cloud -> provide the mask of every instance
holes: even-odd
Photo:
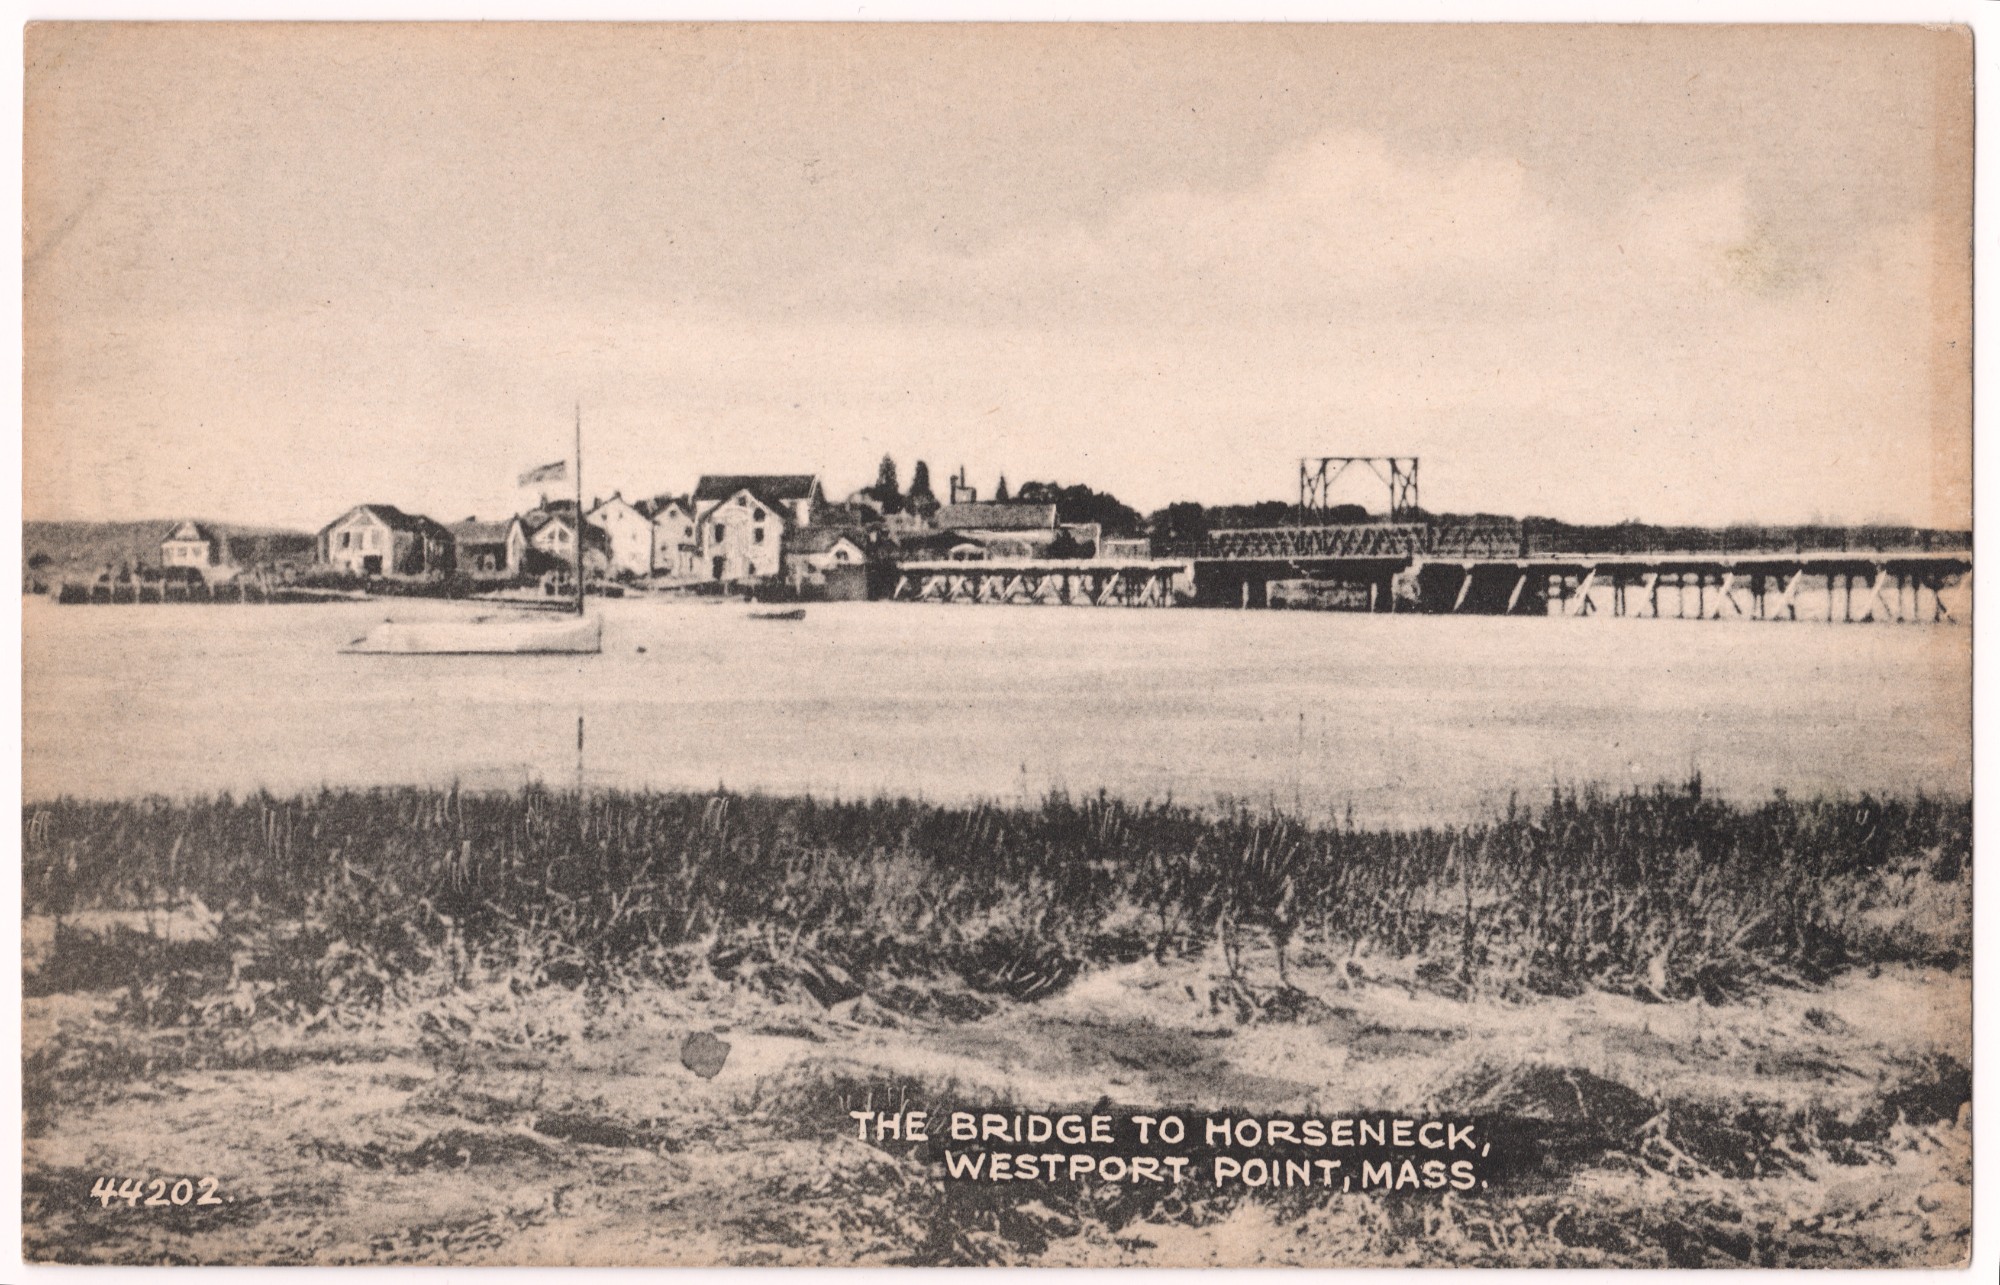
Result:
[[[1930,354],[1935,228],[1926,215],[1870,227],[1837,245],[1804,231],[1813,221],[1757,206],[1744,175],[1705,173],[1646,183],[1593,207],[1561,199],[1545,174],[1495,152],[1441,158],[1356,131],[1331,131],[1277,154],[1254,182],[1222,190],[1175,183],[1128,195],[1092,216],[1029,222],[973,244],[918,230],[891,254],[831,259],[765,298],[555,297],[528,282],[504,301],[420,286],[280,312],[228,308],[124,325],[95,360],[51,372],[93,420],[155,425],[116,459],[73,424],[61,430],[67,480],[46,494],[100,495],[122,507],[236,514],[246,493],[288,512],[320,504],[328,485],[457,515],[505,506],[509,478],[579,395],[589,404],[597,479],[630,492],[685,485],[700,469],[821,467],[836,491],[867,480],[880,453],[989,474],[1088,481],[1146,507],[1189,496],[1217,502],[1285,495],[1298,454],[1379,451],[1425,455],[1427,499],[1437,507],[1544,513],[1581,520],[1782,521],[1815,513],[1959,521],[1932,480],[1953,470],[1965,426],[1937,422]],[[106,480],[131,472],[198,487],[175,462],[206,439],[273,441],[253,467],[216,469],[214,495],[147,504]]]
[[[1740,179],[1687,189],[1638,191],[1612,219],[1590,219],[1563,203],[1520,162],[1497,154],[1441,159],[1392,149],[1376,135],[1332,131],[1277,156],[1256,185],[1227,193],[1173,186],[1134,196],[1103,221],[1024,228],[973,254],[914,243],[886,266],[844,265],[822,296],[932,319],[984,317],[1022,325],[1047,320],[1243,326],[1318,319],[1331,314],[1425,315],[1475,323],[1484,315],[1507,316],[1545,301],[1584,303],[1615,281],[1660,301],[1662,290],[1681,296],[1726,285],[1732,253],[1756,235]]]

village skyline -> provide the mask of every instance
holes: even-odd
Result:
[[[944,503],[960,480],[980,502],[1020,502],[1021,487],[1085,489],[1129,509],[1145,525],[1169,509],[1191,504],[1210,510],[1250,510],[1297,504],[1296,488],[1288,494],[1278,485],[1271,493],[1240,500],[1212,500],[1189,494],[1152,507],[1130,503],[1117,489],[1088,478],[1046,477],[1028,472],[1011,476],[1004,468],[982,479],[960,464],[948,477],[931,468],[930,492]],[[140,513],[96,514],[25,512],[22,520],[32,523],[165,524],[194,520],[248,529],[271,529],[310,533],[326,526],[326,519],[354,503],[353,492],[329,488],[333,498],[318,510],[295,517],[252,516],[188,509]],[[1505,518],[1546,520],[1577,525],[1691,526],[1718,529],[1766,526],[1925,528],[1888,512],[1853,519],[1814,511],[1790,523],[1747,517],[1727,521],[1675,523],[1636,514],[1595,525],[1561,513],[1505,513],[1476,505],[1439,504],[1425,504],[1425,512],[1464,514],[1481,513]],[[572,491],[544,487],[511,487],[512,499],[461,514],[425,500],[421,488],[408,488],[360,501],[390,505],[449,524],[468,521],[499,522],[532,511],[574,503]],[[691,496],[702,477],[733,472],[749,474],[774,470],[701,470],[676,483],[649,486],[599,485],[586,474],[583,502],[587,511],[616,498],[632,503]],[[1331,503],[1366,510],[1368,521],[1387,519],[1387,509],[1381,484],[1372,476],[1356,472],[1337,487]],[[853,486],[809,467],[790,471],[825,479],[827,495],[845,500],[870,489],[880,480],[877,474]],[[913,485],[915,466],[930,464],[924,457],[907,462],[884,456],[896,464],[905,483]],[[1967,530],[1969,521],[1962,526],[1940,525],[1931,530]]]

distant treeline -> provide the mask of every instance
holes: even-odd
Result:
[[[160,566],[160,543],[180,519],[121,522],[79,521],[24,521],[22,550],[29,573],[50,576],[97,574],[109,567],[115,570]],[[282,561],[311,560],[315,550],[315,535],[286,529],[203,522],[204,527],[228,540],[232,559],[242,566],[260,566]]]

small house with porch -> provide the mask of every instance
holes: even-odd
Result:
[[[227,541],[219,532],[204,524],[191,520],[177,523],[160,542],[160,559],[162,567],[170,570],[184,568],[205,572],[226,563],[229,553]]]
[[[471,517],[449,528],[454,540],[456,570],[463,574],[480,580],[498,580],[509,579],[521,573],[527,542],[518,519],[495,522],[483,522]]]

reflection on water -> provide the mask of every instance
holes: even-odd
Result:
[[[1970,631],[1957,627],[837,604],[811,607],[804,622],[755,621],[739,603],[604,602],[605,655],[581,658],[349,656],[337,648],[379,619],[472,614],[464,605],[428,602],[285,606],[58,607],[34,598],[24,603],[24,790],[30,800],[63,792],[96,796],[450,782],[482,787],[577,780],[576,720],[586,719],[585,778],[593,785],[912,793],[935,799],[1038,796],[1051,787],[1203,802],[1224,798],[1381,820],[1443,820],[1503,807],[1510,792],[1539,796],[1554,782],[1651,783],[1700,771],[1708,785],[1734,795],[1860,789],[1970,793]]]

